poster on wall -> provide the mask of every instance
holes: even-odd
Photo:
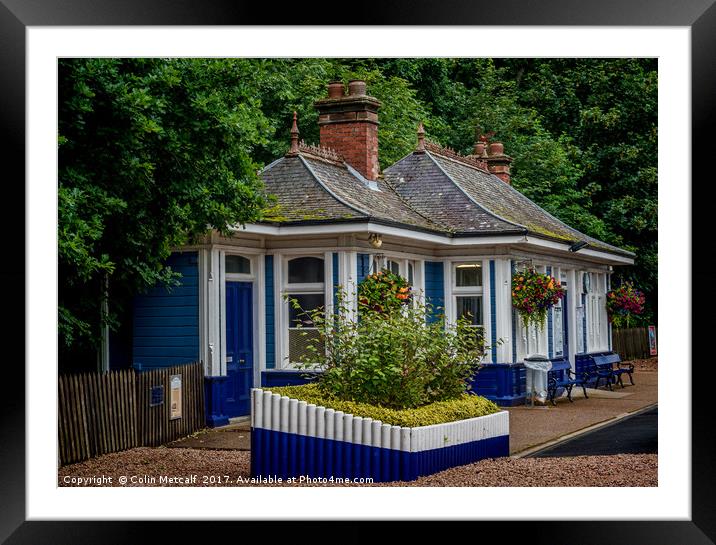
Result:
[[[649,348],[651,356],[657,355],[657,347],[656,330],[656,326],[649,326],[648,328]]]

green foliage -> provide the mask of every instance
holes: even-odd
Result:
[[[477,372],[485,350],[482,334],[470,325],[468,319],[461,319],[446,328],[444,317],[431,323],[426,323],[425,316],[429,309],[417,302],[387,312],[374,310],[358,301],[358,320],[352,318],[344,293],[338,295],[338,314],[326,315],[321,308],[306,313],[319,332],[319,336],[311,339],[302,367],[321,370],[318,386],[323,393],[336,398],[392,408],[408,408],[456,398],[466,392],[469,387],[467,380]],[[292,300],[293,307],[301,309],[296,300]]]
[[[117,320],[100,312],[105,275],[109,281],[110,309],[114,314],[130,296],[159,282],[171,287],[177,276],[163,265],[171,249],[202,235],[209,226],[224,231],[227,225],[256,221],[266,203],[260,196],[257,169],[281,156],[288,149],[292,112],[298,111],[301,137],[308,142],[319,142],[315,101],[326,96],[326,83],[333,79],[366,78],[369,92],[382,102],[379,131],[381,167],[385,167],[414,150],[416,125],[422,120],[430,138],[464,153],[471,153],[478,132],[493,132],[513,158],[512,184],[553,215],[587,234],[636,252],[636,267],[618,267],[613,281],[634,281],[648,296],[644,317],[655,322],[657,294],[657,63],[655,59],[390,59],[63,59],[59,61],[59,196],[58,237],[60,288],[59,328],[62,345],[95,341],[99,324]],[[271,217],[280,222],[283,214],[273,210]]]
[[[411,301],[411,287],[406,279],[399,275],[395,274],[386,268],[376,273],[369,275],[362,281],[358,284],[358,299],[361,306],[360,308],[369,309],[374,312],[390,313],[400,309]]]
[[[58,238],[60,287],[59,298],[59,332],[62,347],[79,343],[96,344],[100,323],[114,323],[115,314],[132,295],[158,283],[175,284],[177,275],[163,265],[171,250],[207,232],[208,227],[227,232],[228,226],[257,220],[265,203],[257,174],[258,164],[251,159],[256,146],[264,141],[268,123],[255,93],[261,74],[255,71],[253,61],[237,59],[60,59],[59,64],[59,180]],[[105,277],[108,281],[112,315],[103,316],[101,312]]]
[[[407,409],[396,409],[352,401],[345,401],[326,394],[320,389],[318,384],[313,383],[305,385],[280,387],[272,388],[267,391],[339,411],[356,416],[378,420],[386,424],[407,427],[415,427],[432,425],[489,415],[501,411],[497,405],[483,397],[469,394],[463,394],[454,399],[443,401],[438,401],[415,408]]]

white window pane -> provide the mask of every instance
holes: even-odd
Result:
[[[458,319],[463,317],[471,321],[472,325],[483,325],[482,312],[482,296],[458,296],[456,299],[456,314]]]
[[[408,282],[412,287],[414,283],[414,270],[413,263],[409,261],[408,266]]]
[[[323,259],[314,257],[303,257],[290,260],[288,264],[288,284],[311,283],[324,283],[324,263]]]
[[[478,263],[473,263],[471,264],[460,264],[456,266],[456,286],[461,287],[469,287],[482,286],[482,265]]]
[[[289,329],[289,361],[293,363],[303,362],[305,358],[315,353],[308,347],[313,346],[318,350],[322,350],[323,345],[317,342],[319,338],[319,333],[316,329],[307,328]]]
[[[250,260],[242,256],[230,255],[225,256],[226,273],[245,274],[251,274],[251,265]]]
[[[325,297],[323,293],[302,293],[298,294],[289,294],[289,328],[297,327],[299,324],[303,327],[312,327],[313,323],[308,313],[316,309],[323,307],[325,303]],[[300,309],[294,308],[293,302],[294,298],[300,306]]]
[[[392,260],[388,262],[387,267],[393,274],[400,275],[400,267],[398,262],[396,261],[392,261]]]

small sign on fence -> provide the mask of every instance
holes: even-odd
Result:
[[[171,375],[170,380],[170,420],[178,419],[182,417],[182,378],[180,374]]]
[[[150,404],[149,402],[150,407],[158,406],[164,404],[164,388],[163,384],[158,386],[152,386],[150,389]]]
[[[648,331],[649,345],[650,355],[652,356],[657,355],[657,347],[656,330],[656,326],[648,326]]]

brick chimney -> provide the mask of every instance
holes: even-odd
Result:
[[[378,110],[381,104],[378,100],[366,94],[366,82],[361,80],[351,80],[348,85],[348,95],[341,82],[331,82],[328,86],[328,97],[314,103],[319,113],[320,142],[321,146],[333,149],[344,157],[347,163],[357,170],[368,180],[376,180],[379,173],[378,152]]]
[[[476,144],[475,154],[480,153],[481,157],[487,164],[490,172],[501,179],[506,183],[511,185],[510,166],[513,159],[504,153],[504,145],[500,142],[491,142],[487,148],[487,153],[485,156],[484,144],[480,143]]]

